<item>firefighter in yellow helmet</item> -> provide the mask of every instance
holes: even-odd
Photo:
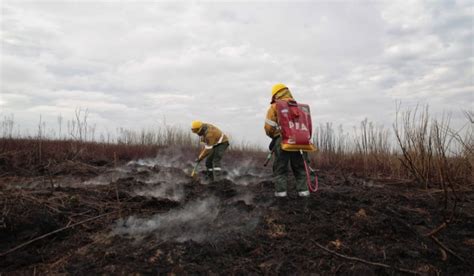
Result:
[[[289,151],[282,150],[281,144],[280,127],[278,120],[277,110],[275,100],[289,101],[294,100],[292,94],[286,85],[279,83],[272,87],[271,96],[271,104],[267,112],[264,128],[266,133],[272,140],[269,148],[274,152],[275,156],[273,164],[273,180],[275,187],[275,197],[287,197],[288,165],[290,165],[296,180],[296,188],[300,197],[306,197],[310,195],[306,182],[306,173],[303,158],[299,152]]]
[[[229,140],[227,136],[219,129],[215,126],[211,124],[200,121],[193,121],[191,128],[192,132],[200,136],[200,141],[205,145],[195,162],[199,162],[206,158],[206,175],[208,180],[215,181],[219,180],[222,173],[221,163],[220,162],[226,149],[228,148],[229,144]]]

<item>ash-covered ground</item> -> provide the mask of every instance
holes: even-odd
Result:
[[[226,179],[206,185],[189,177],[193,165],[188,161],[165,154],[154,159],[134,161],[115,168],[76,164],[59,164],[48,173],[38,177],[5,176],[0,179],[0,272],[7,274],[57,274],[61,273],[85,275],[104,274],[246,274],[387,275],[414,273],[425,275],[472,275],[474,271],[474,194],[472,190],[461,191],[462,198],[455,217],[449,225],[432,236],[425,235],[442,224],[445,213],[440,205],[443,194],[440,189],[424,190],[412,182],[386,179],[369,179],[325,171],[319,172],[320,190],[305,199],[296,197],[293,182],[289,186],[289,199],[274,199],[270,168],[264,168],[260,162],[245,159],[226,164],[228,171]]]

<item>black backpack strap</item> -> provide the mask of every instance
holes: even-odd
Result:
[[[294,100],[290,100],[289,102],[288,100],[288,105],[291,106],[296,106],[299,104]]]

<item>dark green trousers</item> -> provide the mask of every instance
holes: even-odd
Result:
[[[305,168],[303,158],[300,152],[294,152],[286,151],[282,150],[281,145],[281,138],[278,138],[275,144],[273,168],[273,179],[275,187],[276,192],[282,192],[287,191],[288,173],[290,166],[292,170],[296,180],[296,188],[298,192],[306,191],[308,190],[307,183]],[[307,153],[303,153],[307,160]]]
[[[230,143],[226,142],[213,147],[212,151],[208,156],[206,160],[206,164],[207,174],[210,179],[214,181],[219,179],[221,175],[222,170],[221,165],[221,160],[223,156],[226,149],[228,148],[229,144]]]

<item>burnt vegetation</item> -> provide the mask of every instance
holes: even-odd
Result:
[[[206,273],[257,274],[331,274],[380,275],[407,274],[434,275],[472,275],[474,253],[474,199],[472,178],[473,156],[473,112],[465,111],[466,124],[458,129],[451,128],[451,116],[431,117],[427,106],[404,110],[397,106],[393,127],[384,128],[366,120],[349,132],[329,124],[317,125],[313,141],[320,151],[311,155],[312,165],[318,170],[320,189],[305,200],[298,198],[291,182],[288,199],[274,199],[270,166],[262,167],[267,153],[249,144],[234,145],[224,158],[224,167],[228,169],[224,180],[205,185],[189,176],[198,150],[198,142],[188,131],[167,126],[158,129],[137,131],[117,129],[114,134],[96,134],[96,127],[88,124],[88,110],[77,109],[74,119],[66,122],[60,116],[53,131],[41,119],[34,135],[20,134],[12,117],[5,117],[0,127],[0,273],[39,274],[154,274],[163,273],[186,274]]]

